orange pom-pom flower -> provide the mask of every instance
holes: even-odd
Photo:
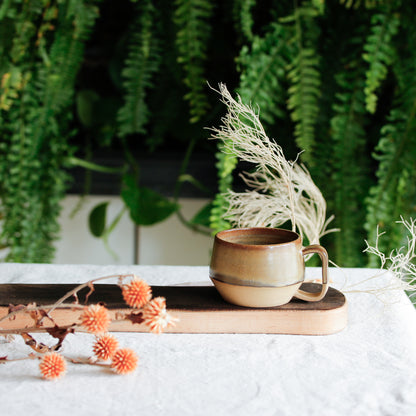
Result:
[[[97,339],[93,347],[93,351],[96,357],[100,359],[107,360],[111,358],[115,353],[118,348],[119,344],[117,339],[113,336],[109,334],[105,334]]]
[[[150,300],[152,295],[151,287],[143,280],[136,277],[128,283],[121,286],[123,298],[128,305],[134,308],[142,308]]]
[[[44,355],[39,365],[40,370],[43,378],[50,380],[58,379],[60,377],[65,373],[66,369],[66,362],[64,358],[58,353],[52,352],[53,353],[48,353]]]
[[[137,366],[138,360],[136,353],[132,350],[128,348],[124,348],[116,351],[112,358],[111,367],[116,373],[121,374],[127,374],[135,370]]]
[[[170,326],[174,326],[177,319],[173,317],[167,312],[166,307],[166,303],[165,298],[161,297],[156,297],[149,302],[143,309],[143,319],[145,324],[149,327],[151,332],[156,333],[161,333],[166,327]]]
[[[98,334],[106,332],[111,320],[107,308],[101,305],[92,305],[85,307],[80,317],[81,321],[81,325],[85,327],[87,331],[96,334]]]

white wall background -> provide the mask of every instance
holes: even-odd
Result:
[[[115,218],[123,206],[122,202],[119,197],[109,196],[89,196],[84,199],[80,210],[71,218],[71,213],[79,202],[80,198],[76,196],[67,196],[63,201],[60,219],[61,229],[61,240],[56,243],[56,254],[54,263],[61,264],[133,264],[137,256],[139,264],[156,265],[208,265],[213,239],[192,231],[180,223],[175,214],[164,222],[148,227],[140,227],[138,231],[126,212],[116,228],[109,238],[109,247],[116,254],[116,258],[107,250],[102,240],[92,236],[88,228],[88,216],[92,208],[100,202],[109,201],[107,216],[108,223]],[[209,201],[202,199],[187,199],[179,199],[185,217],[190,218]],[[137,243],[137,255],[135,255],[135,239]]]

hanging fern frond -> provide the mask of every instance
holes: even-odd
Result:
[[[253,7],[256,5],[256,0],[234,0],[233,5],[233,15],[235,23],[237,29],[247,40],[251,41],[253,38],[253,26],[254,22],[252,12]]]
[[[332,172],[331,176],[333,207],[337,227],[342,231],[335,236],[336,261],[344,266],[356,267],[364,264],[357,264],[357,247],[360,242],[364,243],[364,232],[363,225],[365,217],[362,202],[369,188],[368,167],[366,168],[365,148],[366,144],[365,120],[364,85],[364,74],[360,67],[336,75],[339,92],[336,97],[336,101],[333,106],[334,115],[331,120],[332,158],[331,162]]]
[[[340,0],[340,4],[344,5],[347,9],[354,8],[352,9],[357,9],[361,7],[368,8],[366,9],[371,9],[376,7],[378,6],[389,0]]]
[[[74,83],[83,58],[85,43],[98,15],[98,9],[93,3],[80,0],[75,0],[66,4],[57,4],[56,14],[57,16],[56,29],[52,43],[48,49],[38,48],[41,60],[36,63],[36,67],[38,75],[35,81],[38,92],[37,98],[39,103],[38,113],[34,119],[34,140],[36,152],[40,151],[48,135],[57,136],[59,128],[56,116],[61,114],[64,108],[71,104],[74,97]]]
[[[270,124],[274,124],[277,118],[283,118],[286,114],[284,110],[285,105],[286,95],[283,85],[286,75],[285,70],[289,63],[288,56],[287,44],[290,33],[285,26],[274,22],[264,37],[255,36],[252,41],[251,48],[244,46],[237,61],[240,72],[240,85],[238,91],[244,103],[252,103],[258,106],[260,110],[260,118]]]
[[[178,61],[182,66],[184,73],[184,83],[188,90],[184,97],[189,103],[190,107],[191,123],[197,122],[206,112],[208,108],[208,102],[203,90],[206,86],[206,79],[204,75],[204,64],[207,57],[207,45],[210,34],[212,28],[209,22],[213,12],[213,5],[211,1],[207,0],[176,0],[176,8],[174,17],[178,30],[176,40],[176,44],[178,51]]]
[[[151,0],[145,0],[140,3],[137,12],[137,20],[134,25],[128,56],[122,74],[124,79],[123,86],[125,90],[125,102],[122,108],[119,110],[117,118],[119,127],[119,135],[122,137],[129,134],[146,132],[145,126],[148,120],[149,112],[146,100],[146,95],[149,89],[153,87],[152,78],[159,68],[160,60],[160,52],[155,29],[156,23],[156,10]]]
[[[291,84],[289,91],[288,108],[291,112],[291,117],[295,124],[295,136],[298,147],[304,151],[301,156],[303,161],[310,166],[313,166],[312,152],[315,145],[315,123],[319,112],[318,99],[320,95],[320,88],[321,82],[319,68],[319,56],[316,50],[316,45],[319,33],[319,27],[316,21],[318,12],[312,5],[296,8],[292,18],[294,25],[294,35],[293,39],[294,55],[288,74],[288,78]],[[306,36],[305,27],[308,28]]]
[[[397,34],[400,21],[398,15],[390,13],[379,13],[372,16],[371,23],[371,34],[367,37],[364,49],[363,59],[368,63],[368,69],[366,72],[365,96],[367,110],[371,113],[375,113],[377,102],[377,97],[376,92],[387,75],[388,71],[388,67],[392,64],[395,59],[395,49],[392,43],[393,38]]]

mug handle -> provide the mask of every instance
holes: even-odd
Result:
[[[319,301],[323,299],[327,292],[328,288],[328,256],[327,252],[325,248],[319,245],[311,245],[302,249],[302,255],[305,256],[309,254],[316,253],[319,255],[322,263],[322,284],[321,291],[317,293],[312,293],[304,291],[299,289],[294,296],[299,299],[307,301]]]

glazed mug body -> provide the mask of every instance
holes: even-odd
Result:
[[[325,295],[328,287],[327,278],[327,254],[325,249],[317,244],[303,248],[301,237],[295,232],[282,229],[256,227],[221,231],[215,236],[210,266],[210,277],[221,295],[226,301],[242,306],[259,307],[278,306],[289,302],[293,296],[309,301],[320,301]],[[322,260],[322,289],[320,293],[307,293],[299,289],[304,280],[305,272],[304,255],[317,252]]]

